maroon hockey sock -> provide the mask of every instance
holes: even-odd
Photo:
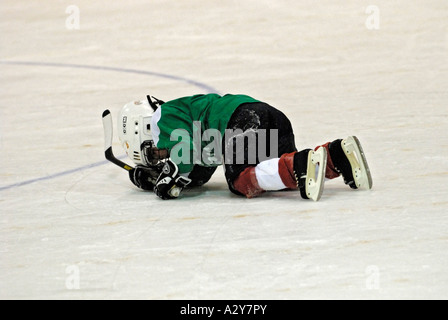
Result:
[[[341,173],[337,172],[332,160],[331,155],[329,148],[329,146],[331,142],[327,142],[326,144],[319,146],[315,148],[315,152],[318,148],[322,147],[326,148],[327,152],[327,164],[325,176],[328,179],[334,179],[340,176],[340,174]]]
[[[252,198],[257,196],[266,191],[259,186],[256,176],[255,171],[255,167],[248,167],[234,180],[233,186],[236,190],[244,195],[248,198]]]
[[[295,177],[294,170],[294,155],[298,152],[291,152],[293,153],[284,154],[280,157],[279,164],[279,174],[282,180],[282,181],[288,189],[297,189],[297,181]]]

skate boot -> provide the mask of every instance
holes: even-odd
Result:
[[[335,170],[343,176],[344,183],[348,185],[353,189],[360,189],[371,190],[373,183],[369,167],[364,153],[360,143],[356,136],[351,136],[346,139],[341,139],[331,142],[328,147],[331,159],[333,163]]]
[[[299,190],[302,198],[307,199],[311,199],[314,201],[318,201],[321,197],[323,191],[325,176],[325,172],[327,160],[327,150],[324,148],[319,148],[315,151],[310,149],[306,149],[295,154],[293,165],[295,177],[297,184]]]

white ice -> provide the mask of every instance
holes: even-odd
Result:
[[[0,210],[0,299],[435,299],[448,299],[448,4],[446,0],[384,1],[281,0],[85,1],[3,0],[0,5]],[[296,192],[275,192],[250,200],[232,195],[227,189],[221,167],[206,187],[189,192],[177,201],[163,201],[132,186],[125,171],[104,160],[101,114],[108,107],[115,118],[123,104],[150,94],[164,100],[209,92],[249,94],[282,110],[292,121],[299,149],[356,134],[362,142],[374,177],[373,191],[352,191],[339,179],[328,182],[320,202],[303,201]],[[117,155],[124,155],[115,135],[114,150]]]

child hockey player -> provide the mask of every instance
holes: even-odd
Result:
[[[185,97],[166,102],[147,96],[147,100],[131,102],[123,107],[118,118],[118,128],[120,141],[129,157],[137,166],[129,171],[129,177],[133,184],[144,190],[154,191],[156,195],[163,199],[171,199],[178,198],[185,187],[193,187],[205,184],[211,177],[218,165],[223,165],[228,186],[231,192],[250,198],[256,197],[267,191],[284,190],[299,190],[302,198],[317,201],[321,198],[325,178],[332,179],[342,176],[345,183],[353,189],[372,189],[372,180],[367,162],[359,140],[354,135],[344,139],[339,139],[318,146],[314,149],[297,150],[290,121],[282,112],[267,104],[245,95],[231,95],[206,94]]]

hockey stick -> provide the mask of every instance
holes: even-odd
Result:
[[[106,159],[110,161],[120,167],[128,171],[132,170],[134,168],[116,158],[114,154],[113,153],[112,147],[113,133],[113,123],[111,114],[109,110],[105,110],[102,115],[103,128],[104,128],[105,143],[104,147]]]

